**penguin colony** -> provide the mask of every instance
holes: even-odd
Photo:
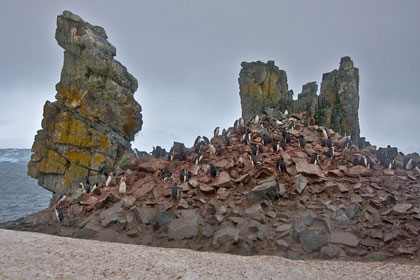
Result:
[[[281,155],[281,151],[286,151],[290,145],[298,146],[301,152],[306,153],[310,159],[307,163],[322,166],[324,161],[333,161],[335,156],[335,148],[344,153],[351,148],[354,153],[353,166],[360,165],[372,170],[377,163],[388,169],[397,169],[397,164],[394,158],[399,155],[395,148],[387,147],[375,151],[378,162],[374,162],[370,156],[363,149],[371,145],[362,138],[355,143],[345,136],[345,141],[340,144],[340,137],[332,139],[330,129],[319,126],[315,127],[321,138],[320,144],[325,154],[310,154],[306,148],[307,141],[304,135],[294,136],[299,129],[305,130],[314,126],[313,121],[309,124],[307,120],[297,115],[290,115],[285,111],[285,119],[279,120],[269,117],[257,115],[247,121],[242,118],[235,121],[233,127],[220,131],[220,127],[216,127],[210,140],[205,136],[197,136],[191,149],[186,149],[184,144],[175,142],[169,152],[159,146],[154,147],[151,153],[134,150],[136,158],[149,157],[161,158],[171,161],[175,160],[184,161],[190,161],[195,167],[190,170],[182,169],[178,175],[174,176],[168,166],[156,169],[155,174],[162,181],[170,181],[170,197],[174,200],[178,199],[181,193],[179,185],[187,182],[196,175],[198,170],[202,170],[210,176],[211,180],[215,180],[219,173],[218,169],[211,161],[211,156],[219,156],[225,153],[225,148],[231,145],[231,139],[234,135],[239,142],[243,151],[247,151],[250,163],[254,169],[273,164],[269,162],[265,163],[262,156],[264,153],[279,154],[275,166],[278,172],[288,174],[287,163]],[[93,186],[87,181],[80,183],[80,187],[85,194],[101,195],[100,186],[96,182]],[[406,157],[401,167],[408,170],[415,170],[420,174],[420,161],[416,158]],[[118,185],[118,192],[123,195],[129,192],[125,176],[121,176]],[[63,197],[57,204],[55,213],[58,223],[64,220],[64,214],[59,205],[67,198]],[[115,186],[116,179],[114,173],[109,175],[104,183],[105,187]],[[282,132],[278,135],[269,133],[270,129],[264,126],[273,126]],[[244,165],[244,160],[241,156],[237,162]]]

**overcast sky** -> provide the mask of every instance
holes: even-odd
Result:
[[[228,127],[241,115],[238,82],[241,61],[274,60],[276,65],[287,72],[289,88],[294,90],[296,99],[303,84],[312,81],[321,82],[322,74],[337,69],[342,56],[350,56],[360,71],[360,108],[359,112],[361,135],[378,146],[393,145],[405,152],[420,151],[420,95],[419,91],[420,73],[420,1],[353,0],[349,1],[328,0],[288,1],[209,0],[109,1],[100,0],[66,1],[1,0],[0,19],[0,148],[30,148],[37,130],[41,127],[42,109],[46,100],[55,101],[55,84],[59,81],[63,60],[63,51],[55,41],[56,16],[64,10],[70,10],[92,24],[104,27],[111,43],[117,48],[117,58],[140,83],[134,98],[142,105],[144,126],[132,146],[149,151],[153,145],[170,146],[173,141],[180,141],[191,147],[196,135],[211,135],[215,126]]]

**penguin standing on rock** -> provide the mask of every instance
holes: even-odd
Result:
[[[212,164],[210,164],[210,174],[213,179],[216,178],[217,174],[217,170],[216,166],[215,166]]]
[[[173,199],[177,199],[177,198],[179,195],[179,189],[177,184],[175,183],[170,187],[169,187],[171,190],[171,198]]]
[[[344,150],[348,148],[350,144],[350,140],[346,139],[346,140],[341,147],[341,150]]]
[[[174,158],[172,150],[168,153],[167,160],[169,161],[173,161]]]
[[[215,145],[209,144],[209,150],[210,154],[216,154],[216,148],[213,146]]]
[[[272,143],[272,141],[271,137],[267,135],[263,135],[262,137],[262,141],[263,145],[268,145]]]
[[[253,167],[259,166],[262,165],[263,161],[264,160],[260,159],[256,156],[252,154],[249,154],[250,159]]]
[[[173,178],[173,174],[172,174],[167,166],[162,170],[162,175],[161,180],[165,181],[170,179]]]
[[[264,150],[262,145],[261,144],[257,144],[257,148],[258,148],[260,154],[264,153]]]
[[[305,128],[308,127],[308,121],[305,119],[303,123]]]
[[[366,156],[367,162],[367,167],[370,169],[372,169],[375,164],[374,163],[370,157],[368,156]]]
[[[302,135],[300,136],[299,137],[299,145],[302,149],[303,148],[305,147],[305,143],[304,136]]]
[[[201,144],[202,139],[201,136],[197,136],[197,137],[194,142],[194,147],[198,145],[200,142]]]
[[[58,221],[58,222],[62,223],[60,222],[63,221],[64,217],[64,213],[63,213],[62,209],[61,209],[57,207],[55,209],[55,214]]]
[[[188,171],[186,177],[186,181],[188,181],[193,177],[193,173],[190,171]]]
[[[411,170],[413,167],[413,159],[411,158],[407,158],[409,159],[405,159],[404,162],[404,169],[409,170]]]
[[[251,134],[249,133],[248,132],[245,136],[245,144],[248,145],[251,141]]]
[[[57,203],[57,205],[58,205],[63,202],[63,201],[67,199],[67,196],[66,195],[62,195],[59,199]]]
[[[257,155],[258,155],[259,150],[256,145],[252,145],[251,148],[251,153],[256,156]]]
[[[209,139],[205,136],[203,136],[202,139],[203,142],[208,145],[209,143],[210,145],[210,143]]]
[[[105,183],[105,186],[108,187],[109,187],[112,181],[112,177],[113,176],[109,175]]]
[[[230,140],[229,136],[225,135],[227,136],[224,136],[224,141],[226,146],[230,146]]]
[[[258,124],[260,120],[259,115],[257,115],[250,121],[254,124]]]
[[[87,181],[86,184],[83,184],[82,181],[79,185],[81,189],[82,189],[84,193],[90,193],[91,189],[91,187],[89,183],[89,181]]]
[[[186,174],[184,169],[182,169],[180,173],[180,182],[183,183],[185,182],[186,178]]]
[[[95,183],[91,191],[91,193],[92,193],[96,195],[100,195],[101,193],[101,192],[99,188],[97,183]]]
[[[203,157],[203,155],[199,155],[201,154],[197,155],[197,156],[194,161],[194,164],[197,165],[200,163]]]
[[[315,155],[312,155],[310,162],[311,164],[315,164],[318,165],[319,163],[319,156],[317,154],[313,154]]]
[[[127,189],[126,181],[126,177],[124,175],[120,180],[119,193],[124,194],[126,193]]]
[[[322,128],[322,132],[323,136],[324,139],[328,139],[328,135],[326,129],[324,128]]]
[[[273,152],[278,152],[280,148],[280,142],[278,141],[274,141],[272,144]]]
[[[328,148],[331,148],[333,144],[332,141],[332,140],[329,136],[327,140],[326,139],[326,144]]]
[[[285,140],[287,144],[290,144],[291,140],[291,136],[290,133],[287,133],[285,137]]]
[[[327,155],[327,157],[332,158],[334,157],[334,147],[330,147],[328,150]]]
[[[283,150],[287,150],[287,144],[285,140],[282,140],[281,142],[281,146]]]
[[[285,172],[287,171],[285,161],[284,163],[283,157],[280,157],[277,161],[277,167],[280,172]]]
[[[220,127],[216,127],[214,131],[214,137],[220,136],[219,135],[219,133]]]
[[[234,125],[235,130],[236,129],[239,128],[239,120],[235,120]]]
[[[194,151],[195,153],[199,153],[200,150],[202,145],[202,142],[199,142],[198,144],[194,146]]]

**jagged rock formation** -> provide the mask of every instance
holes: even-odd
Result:
[[[46,102],[44,106],[42,129],[38,131],[32,148],[33,155],[28,165],[28,173],[31,177],[36,178],[41,186],[59,195],[73,191],[81,181],[100,182],[105,179],[105,175],[113,170],[125,152],[131,152],[131,142],[135,135],[141,128],[142,124],[141,107],[135,100],[133,95],[138,86],[137,80],[130,74],[124,66],[113,58],[116,54],[116,48],[107,41],[107,36],[103,27],[90,25],[78,16],[67,11],[57,17],[56,41],[64,50],[64,64],[62,69],[60,82],[56,86],[57,93],[55,102]]]
[[[359,69],[354,67],[353,62],[350,57],[343,57],[341,60],[339,69],[323,75],[319,99],[319,105],[317,119],[318,123],[333,129],[343,134],[351,135],[353,139],[359,139],[360,132],[358,115],[359,103],[359,96],[358,92],[359,88]]]
[[[293,112],[306,112],[308,120],[316,120],[318,109],[318,96],[317,94],[318,86],[316,82],[312,82],[305,84],[302,88],[302,92],[298,95],[298,99],[290,103],[289,111]]]
[[[283,112],[286,108],[289,112],[304,112],[309,121],[313,119],[316,123],[333,129],[342,134],[351,135],[356,142],[359,138],[360,134],[358,115],[359,101],[358,88],[359,90],[359,73],[358,69],[354,67],[353,62],[349,57],[342,57],[339,69],[323,75],[321,86],[320,95],[317,95],[317,86],[316,82],[310,82],[303,86],[302,91],[298,96],[298,100],[293,100],[293,91],[288,89],[286,72],[275,66],[273,61],[268,61],[267,64],[260,62],[255,62],[249,63],[243,62],[239,80],[242,111],[242,116],[248,118],[258,114],[266,113],[270,116],[269,110],[279,110]]]
[[[242,68],[239,75],[240,94],[242,110],[242,116],[248,118],[258,114],[264,113],[266,108],[282,108],[284,105],[292,100],[293,93],[288,91],[287,76],[285,71],[280,69],[274,65],[274,61],[268,61],[267,64],[260,61],[250,63],[244,62],[241,64]]]
[[[418,260],[420,256],[420,244],[418,240],[420,221],[420,160],[419,154],[403,155],[395,148],[378,149],[374,146],[357,145],[349,143],[348,139],[332,130],[328,130],[331,137],[331,143],[322,144],[326,139],[323,127],[316,125],[305,126],[302,114],[290,114],[285,118],[277,119],[262,115],[259,123],[249,122],[229,129],[225,135],[212,138],[209,144],[202,143],[187,149],[181,142],[173,145],[186,156],[171,160],[157,153],[152,156],[146,155],[131,163],[127,171],[117,176],[109,187],[101,186],[100,194],[75,192],[51,207],[17,222],[6,224],[7,228],[39,231],[67,236],[164,247],[179,247],[200,250],[210,250],[248,255],[253,254],[277,255],[293,259],[309,258],[359,260],[378,260],[401,258]],[[293,121],[295,127],[288,130],[291,140],[287,145],[284,141],[279,148],[276,141],[283,141],[283,131],[289,127]],[[126,177],[127,193],[119,194],[119,182]],[[62,210],[64,218],[59,223],[54,213],[55,206]],[[180,189],[177,199],[172,198],[172,187],[175,182]],[[279,170],[277,160],[282,157],[286,171]],[[216,177],[212,178],[210,163],[217,168]],[[333,157],[328,156],[329,145],[335,149]],[[251,161],[249,154],[258,152],[255,160]],[[318,155],[317,164],[310,163],[314,155]],[[305,141],[304,148],[298,143],[302,136]],[[249,132],[250,143],[243,140]],[[189,175],[183,181],[182,170]],[[203,156],[200,162],[196,161],[198,154]]]

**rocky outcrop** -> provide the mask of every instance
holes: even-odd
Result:
[[[287,76],[285,71],[280,69],[274,65],[274,61],[269,61],[266,63],[260,61],[251,63],[243,62],[241,63],[242,68],[239,75],[240,94],[242,110],[242,116],[248,118],[258,114],[264,113],[265,108],[283,108],[288,102],[292,101],[293,93],[288,91]]]
[[[292,102],[291,102],[289,110],[292,112],[306,112],[307,117],[308,121],[312,120],[316,120],[317,116],[318,108],[318,96],[317,94],[318,86],[316,82],[312,82],[305,84],[302,88],[302,92],[298,95],[298,99]]]
[[[273,61],[263,62],[242,63],[239,81],[242,112],[242,117],[249,118],[255,115],[265,114],[274,116],[273,110],[281,111],[285,110],[296,113],[305,113],[307,119],[317,124],[331,128],[343,135],[351,135],[353,140],[358,141],[360,134],[358,115],[359,101],[359,69],[354,67],[353,62],[350,57],[342,57],[339,69],[323,75],[321,86],[320,95],[317,95],[318,86],[316,82],[310,82],[303,86],[297,100],[293,100],[293,92],[288,89],[286,72],[275,66]]]
[[[332,159],[328,154],[328,146],[322,147],[323,133],[318,125],[305,125],[302,114],[291,114],[278,120],[262,115],[259,124],[251,123],[245,127],[229,128],[229,136],[215,136],[210,141],[217,153],[211,152],[210,146],[204,143],[197,147],[184,147],[185,158],[168,160],[168,156],[146,155],[134,161],[124,173],[117,175],[109,186],[100,185],[100,193],[85,193],[77,191],[49,208],[20,220],[2,226],[14,229],[38,231],[68,236],[163,247],[179,247],[205,251],[209,250],[247,255],[258,254],[278,255],[293,259],[322,259],[373,260],[393,258],[420,259],[420,246],[418,239],[420,224],[420,173],[416,172],[420,164],[418,154],[403,155],[395,148],[378,149],[374,146],[362,147],[351,143],[347,146],[341,145],[349,139],[329,129],[335,151]],[[280,145],[278,149],[269,144],[270,140],[283,140],[282,131],[294,121],[295,127],[289,130],[291,137],[290,143]],[[262,162],[254,166],[248,154],[254,150],[252,146],[259,146],[257,158]],[[119,183],[122,176],[126,177],[127,193],[119,193]],[[55,206],[61,210],[64,218],[59,223],[54,213]],[[173,184],[179,185],[179,192],[176,198],[171,197]],[[277,163],[280,156],[284,161],[287,170],[279,170]],[[247,144],[242,141],[245,131],[250,133],[251,143]],[[210,163],[217,167],[215,179],[211,174]],[[302,135],[307,143],[302,147],[298,144]],[[199,163],[194,164],[198,154],[204,156]],[[310,163],[313,155],[318,155],[317,163]],[[390,168],[388,161],[383,162],[383,157],[393,160]],[[190,174],[182,180],[180,174]],[[184,146],[178,142],[173,146]],[[266,129],[261,131],[261,123]]]
[[[341,60],[339,70],[335,70],[329,73],[325,73],[322,80],[319,101],[319,105],[317,119],[318,124],[334,129],[343,135],[345,134],[350,135],[356,140],[359,138],[360,132],[358,115],[359,103],[359,69],[354,67],[353,62],[350,57],[343,57]]]
[[[70,192],[78,186],[79,182],[88,180],[92,183],[101,182],[105,179],[105,174],[111,172],[122,158],[125,152],[131,152],[131,146],[130,141],[134,140],[134,136],[141,128],[142,124],[141,107],[135,100],[133,95],[138,85],[137,81],[127,70],[123,65],[113,58],[116,54],[116,48],[107,41],[107,36],[103,27],[90,25],[78,16],[67,11],[57,17],[56,41],[64,50],[64,64],[62,69],[60,82],[56,86],[57,93],[55,102],[46,102],[44,106],[42,129],[38,131],[32,148],[33,155],[28,165],[28,174],[32,177],[37,179],[40,185],[58,195]]]

